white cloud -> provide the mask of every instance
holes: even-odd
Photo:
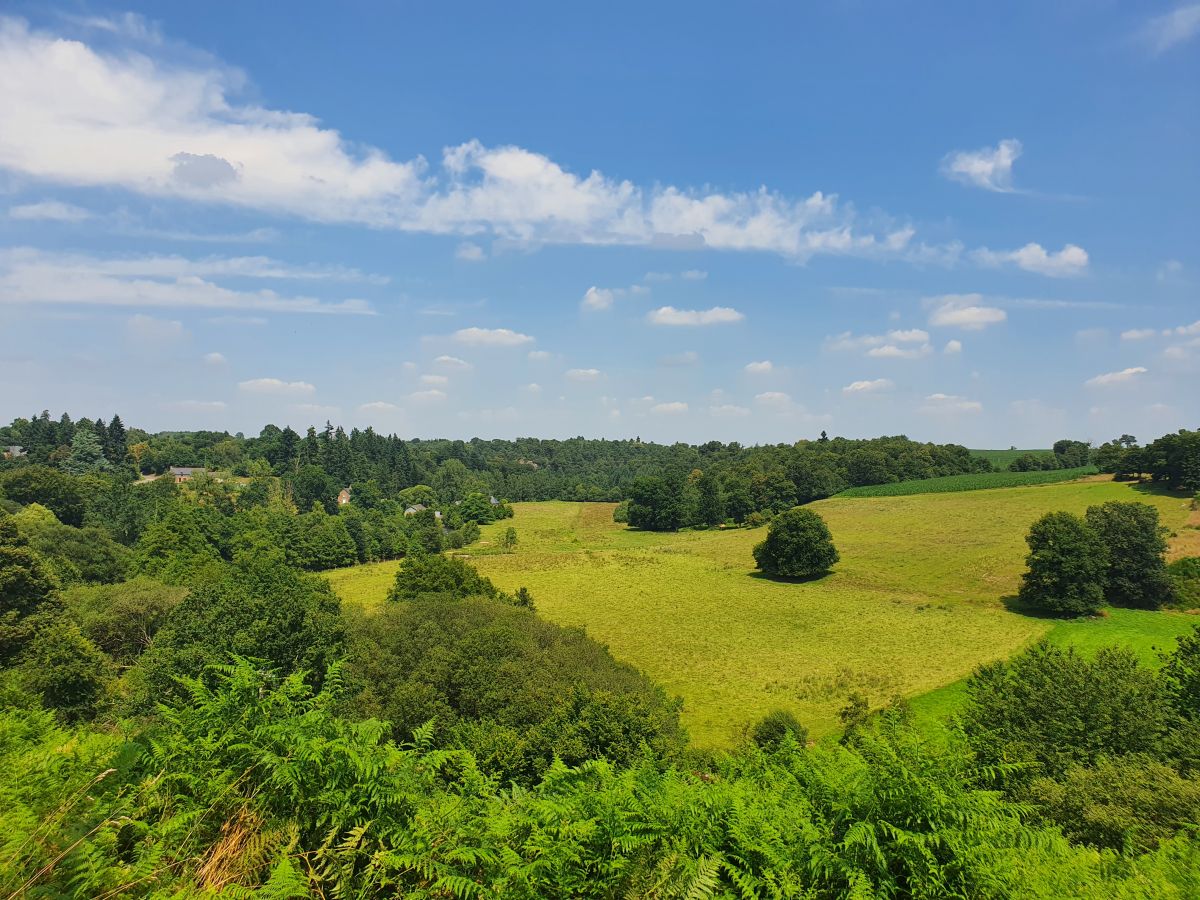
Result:
[[[455,255],[457,259],[469,262],[483,262],[486,258],[486,253],[479,245],[471,242],[463,242],[458,245]]]
[[[936,415],[952,415],[964,413],[976,413],[981,412],[983,408],[982,403],[965,398],[961,396],[942,393],[935,393],[927,396],[924,403],[919,409],[921,413]]]
[[[222,366],[227,362],[226,358],[222,353],[213,351],[215,352],[206,353],[203,359],[206,364],[214,366]]]
[[[928,307],[932,307],[928,323],[935,327],[957,327],[967,330],[979,330],[1006,320],[1008,315],[1003,309],[984,305],[982,295],[977,293],[969,294],[951,294],[927,298],[922,302]]]
[[[534,338],[507,328],[490,329],[475,327],[470,327],[455,331],[452,337],[457,342],[470,345],[504,347],[518,346],[533,342]]]
[[[396,411],[400,408],[395,404],[385,401],[372,401],[361,404],[358,408],[360,412],[371,413],[383,413]]]
[[[126,330],[130,339],[140,344],[155,344],[160,345],[174,342],[183,338],[187,333],[182,323],[176,320],[164,320],[140,314],[136,314],[126,321]]]
[[[1120,336],[1122,340],[1131,340],[1129,341],[1143,340],[1157,335],[1157,330],[1153,328],[1141,328],[1139,329],[1130,329],[1122,332]]]
[[[705,280],[708,275],[707,271],[693,269],[691,270],[686,270],[680,273],[680,278],[684,280],[694,281]]]
[[[699,354],[695,351],[688,351],[664,356],[659,359],[659,363],[664,366],[673,367],[683,367],[692,366],[698,364],[700,360]]]
[[[744,320],[744,315],[736,310],[728,307],[714,307],[707,310],[687,310],[677,309],[671,306],[665,306],[648,313],[648,319],[652,324],[672,326],[701,326],[736,323]]]
[[[962,353],[963,346],[962,342],[956,339],[951,339],[944,345],[943,353],[947,355],[954,355]]]
[[[1152,53],[1157,55],[1190,40],[1200,32],[1200,3],[1182,5],[1171,11],[1148,20],[1139,33],[1139,38]]]
[[[1126,383],[1147,372],[1145,367],[1130,367],[1123,370],[1101,374],[1088,379],[1085,384],[1092,387],[1102,387]]]
[[[1073,244],[1066,244],[1059,252],[1049,252],[1039,244],[1031,242],[1016,250],[1010,251],[992,251],[985,247],[973,251],[971,255],[981,265],[995,267],[1012,263],[1024,270],[1053,277],[1063,277],[1080,275],[1088,268],[1089,256],[1083,248]]]
[[[59,201],[49,200],[31,204],[13,206],[8,211],[9,217],[16,220],[29,221],[52,221],[70,223],[77,223],[91,218],[92,214],[87,210],[74,205]]]
[[[561,243],[614,244],[771,252],[801,260],[820,254],[921,259],[944,253],[944,248],[912,247],[913,228],[902,226],[877,234],[858,224],[853,208],[822,192],[795,199],[764,188],[748,192],[713,192],[666,185],[645,188],[593,171],[584,176],[570,172],[544,155],[516,146],[485,147],[476,140],[445,149],[439,162],[392,159],[380,149],[356,143],[304,113],[265,108],[253,102],[243,74],[210,58],[140,41],[131,48],[132,32],[118,29],[92,44],[33,29],[19,19],[0,20],[0,121],[0,167],[30,179],[73,186],[119,188],[149,196],[222,204],[320,222],[350,223],[471,238],[487,235],[520,244]]]
[[[888,331],[887,338],[891,341],[899,343],[927,343],[931,337],[927,331],[921,329],[913,328],[914,329]]]
[[[580,305],[586,310],[601,311],[610,309],[613,305],[614,301],[614,294],[612,290],[599,288],[592,286],[586,291]]]
[[[672,273],[651,271],[643,275],[643,281],[650,283],[661,283],[670,281],[673,277]]]
[[[598,369],[592,368],[583,369],[581,368],[576,368],[566,371],[565,376],[568,380],[579,382],[593,382],[598,380],[603,375]]]
[[[287,382],[277,378],[264,377],[243,381],[238,384],[239,390],[248,393],[266,395],[289,396],[300,396],[313,394],[316,390],[315,385],[301,381]]]
[[[780,408],[790,405],[791,399],[787,393],[775,391],[770,391],[757,394],[754,399],[756,403],[768,407]]]
[[[753,361],[745,365],[744,369],[747,373],[754,374],[767,374],[773,371],[774,367],[772,362],[768,360]]]
[[[874,358],[907,359],[917,359],[928,355],[933,351],[930,344],[926,343],[915,347],[903,347],[892,344],[886,344],[870,348],[865,355]]]
[[[443,401],[447,398],[447,394],[443,391],[439,389],[429,389],[413,392],[408,395],[408,399],[414,403],[423,404],[437,403]]]
[[[432,386],[446,386],[449,382],[448,376],[433,374],[422,374],[419,379],[421,384]]]
[[[880,392],[891,390],[895,386],[891,380],[884,378],[871,380],[863,380],[855,381],[848,385],[842,388],[842,392],[846,394]]]
[[[542,392],[542,388],[540,384],[536,383],[528,383],[524,389],[528,392],[532,394],[538,394]]]
[[[474,368],[470,363],[460,358],[448,355],[440,355],[434,359],[434,364],[445,368],[466,371]]]
[[[725,417],[744,417],[750,415],[751,409],[734,404],[718,404],[709,407],[708,411],[711,416],[720,418]]]
[[[688,403],[680,401],[667,402],[657,403],[649,409],[652,414],[663,415],[679,415],[687,413],[688,409]]]
[[[193,261],[176,257],[105,258],[48,252],[27,248],[0,249],[0,304],[60,304],[140,307],[230,309],[261,312],[374,314],[366,301],[355,299],[332,302],[301,296],[283,296],[272,290],[249,291],[227,288],[203,277],[203,273],[232,276],[294,277],[290,275],[263,275],[268,269],[244,260],[216,260]]]
[[[1017,139],[1004,139],[994,148],[984,148],[974,151],[959,151],[948,154],[942,161],[941,172],[947,178],[965,184],[997,192],[1012,192],[1012,169],[1014,161],[1021,155],[1022,145]]]
[[[1164,334],[1168,335],[1183,336],[1193,336],[1200,335],[1200,319],[1189,325],[1179,326],[1165,331]]]

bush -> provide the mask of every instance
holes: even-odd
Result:
[[[473,596],[496,598],[498,591],[493,583],[462,559],[435,554],[408,557],[400,567],[388,596],[391,601],[410,601],[434,595],[444,599],[460,599]]]
[[[1173,601],[1172,581],[1167,574],[1165,555],[1167,550],[1166,529],[1160,526],[1158,509],[1143,503],[1110,501],[1101,505],[1089,507],[1086,514],[1087,522],[1106,546],[1108,557],[1106,596],[1111,605],[1155,609]]]
[[[78,622],[83,633],[101,649],[119,663],[128,665],[149,648],[151,642],[172,611],[187,594],[187,589],[169,586],[145,577],[140,577],[117,585],[78,586],[64,592],[63,599],[68,609]]]
[[[771,575],[787,577],[812,577],[824,574],[838,561],[839,557],[828,528],[822,518],[812,510],[796,507],[778,515],[769,526],[767,538],[754,548],[753,554],[757,567]]]
[[[775,710],[768,714],[751,728],[750,737],[754,744],[765,751],[772,751],[778,748],[789,734],[801,748],[806,744],[808,736],[807,730],[800,723],[793,714],[785,710]]]
[[[1045,515],[1032,525],[1026,539],[1030,552],[1018,596],[1023,603],[1044,611],[1069,615],[1092,615],[1103,605],[1108,563],[1107,551],[1099,536],[1079,517],[1066,512],[1053,512]]]
[[[629,522],[629,512],[630,500],[621,500],[615,507],[613,511],[613,522],[621,524],[625,524]]]
[[[1195,608],[1200,607],[1200,557],[1187,557],[1173,561],[1167,567],[1167,573],[1172,582],[1173,595],[1177,604],[1185,608]]]

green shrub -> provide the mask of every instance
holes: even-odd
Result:
[[[786,577],[812,577],[824,574],[838,561],[839,557],[828,528],[823,519],[814,511],[801,507],[796,507],[780,514],[771,522],[766,539],[755,547],[753,553],[756,565],[767,574]]]
[[[1074,616],[1095,614],[1104,602],[1108,568],[1108,554],[1104,542],[1081,517],[1065,512],[1052,512],[1044,515],[1032,525],[1026,538],[1030,551],[1026,559],[1027,569],[1023,576],[1018,595],[1022,603],[1043,611]]]
[[[750,728],[750,737],[754,744],[763,750],[772,751],[778,748],[790,734],[797,744],[802,747],[807,743],[808,732],[792,713],[785,710],[776,710],[769,713]]]

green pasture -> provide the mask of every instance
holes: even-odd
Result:
[[[963,474],[850,488],[840,493],[837,497],[877,497],[932,493],[944,493],[1045,484],[1068,481],[1095,474],[1099,471],[1093,466],[1068,469],[1022,472],[1003,471],[999,472]]]
[[[484,528],[483,541],[464,554],[504,590],[528,586],[542,615],[561,624],[581,627],[684,700],[684,719],[696,745],[726,746],[742,726],[776,707],[791,709],[817,737],[838,729],[837,711],[856,689],[881,704],[896,695],[911,696],[924,714],[945,713],[956,703],[956,686],[978,663],[1005,657],[1043,636],[1088,648],[1121,641],[1148,655],[1200,619],[1180,614],[1114,611],[1110,618],[1058,623],[1009,611],[1003,599],[1015,593],[1025,554],[1024,535],[1031,521],[1053,508],[1082,512],[1088,505],[1114,499],[1155,503],[1168,527],[1179,528],[1188,516],[1186,501],[1109,481],[1091,480],[997,490],[869,498],[833,498],[812,505],[828,522],[842,557],[831,576],[801,583],[770,580],[754,572],[750,549],[766,535],[764,530],[729,529],[660,534],[634,531],[611,521],[612,504],[558,502],[515,504],[515,518]],[[382,602],[398,564],[384,563],[328,573],[331,582],[344,601],[368,607]],[[496,552],[490,543],[512,525],[520,540],[513,553]]]
[[[1032,454],[1038,456],[1045,456],[1052,455],[1052,448],[1044,449],[973,449],[968,452],[975,456],[987,459],[1001,469],[1006,469],[1012,461],[1026,454]]]

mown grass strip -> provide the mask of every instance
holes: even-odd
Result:
[[[957,475],[851,488],[835,495],[840,498],[901,496],[931,493],[944,493],[1056,483],[1072,480],[1097,473],[1098,469],[1090,466],[1068,469],[1026,472],[1001,472]]]

